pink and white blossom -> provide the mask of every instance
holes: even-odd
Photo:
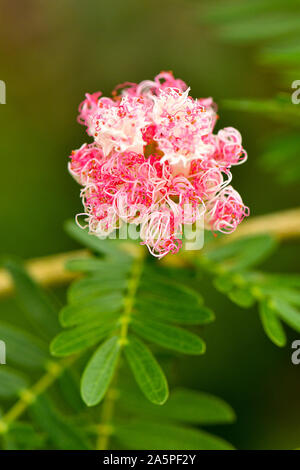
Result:
[[[86,126],[87,134],[93,137],[93,143],[83,145],[80,149],[73,151],[70,157],[69,170],[78,183],[82,185],[81,195],[90,232],[102,237],[106,236],[126,223],[140,225],[140,237],[151,253],[159,258],[169,253],[177,253],[182,245],[183,225],[193,224],[203,216],[207,229],[227,233],[232,232],[249,212],[238,193],[229,184],[232,178],[230,168],[247,160],[247,154],[243,147],[240,133],[230,126],[213,133],[217,119],[216,106],[211,98],[193,99],[190,95],[190,90],[182,80],[175,79],[171,72],[161,72],[153,81],[147,80],[139,84],[125,83],[116,87],[111,98],[102,97],[101,93],[88,94],[79,108],[79,122]]]

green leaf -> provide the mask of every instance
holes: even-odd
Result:
[[[264,285],[268,285],[272,287],[277,287],[284,288],[282,287],[295,288],[299,288],[300,286],[300,275],[296,274],[268,274],[264,279]]]
[[[99,271],[99,272],[104,274],[108,263],[107,264],[106,260],[95,258],[97,257],[93,257],[89,258],[76,258],[68,260],[65,265],[65,268],[70,271],[77,271],[88,272]]]
[[[100,297],[105,293],[122,290],[126,289],[128,285],[128,280],[123,278],[119,279],[117,277],[112,279],[104,278],[103,280],[87,278],[76,281],[72,284],[68,291],[68,301],[71,303],[79,303],[82,301],[88,301],[93,298]]]
[[[260,316],[263,327],[267,335],[273,343],[280,347],[286,346],[286,335],[279,319],[275,310],[270,306],[270,302],[266,301],[262,301],[259,306]]]
[[[263,49],[260,55],[260,62],[266,65],[271,65],[275,66],[282,65],[288,66],[289,65],[299,65],[300,46],[298,41],[286,42],[277,44],[269,46]]]
[[[78,242],[83,245],[89,248],[93,251],[102,255],[105,255],[112,258],[116,258],[120,261],[130,260],[131,258],[129,254],[124,251],[121,251],[119,248],[120,243],[116,240],[111,240],[107,238],[101,239],[90,233],[85,229],[78,227],[74,221],[68,220],[65,224],[65,229],[69,236],[70,236]]]
[[[21,264],[13,260],[8,259],[5,263],[5,267],[12,275],[20,302],[20,306],[25,312],[28,318],[39,333],[41,335],[47,340],[55,335],[59,328],[56,308],[50,299],[45,293],[29,276]]]
[[[132,336],[131,336],[128,343],[125,347],[125,354],[134,376],[140,388],[147,398],[154,404],[161,405],[167,400],[169,394],[167,381],[163,372],[150,350],[146,347],[144,343]]]
[[[221,438],[214,436],[206,432],[187,427],[176,425],[157,422],[146,422],[138,420],[124,424],[119,424],[115,429],[115,435],[126,449],[164,450],[225,450],[234,449],[231,445]]]
[[[234,285],[232,278],[232,276],[224,275],[220,275],[213,280],[213,283],[217,290],[218,290],[223,293],[227,293],[233,289]]]
[[[49,356],[46,350],[37,338],[8,324],[0,323],[0,339],[7,344],[7,363],[14,363],[24,367],[35,368],[43,368],[49,358]]]
[[[84,401],[88,406],[95,406],[101,401],[105,394],[113,376],[117,363],[120,351],[120,343],[118,337],[114,336],[102,344],[96,351],[88,363],[84,371],[81,382],[81,394]]]
[[[277,296],[286,301],[296,306],[300,306],[300,292],[295,290],[286,288],[287,289],[279,289],[277,292],[276,296]]]
[[[173,391],[168,401],[165,405],[163,410],[164,416],[180,421],[205,425],[209,425],[234,422],[235,418],[235,414],[231,407],[223,400],[210,394],[186,389],[178,389]]]
[[[65,417],[63,416],[56,410],[51,402],[43,396],[39,396],[31,406],[30,410],[34,420],[38,423],[39,427],[45,431],[49,436],[56,448],[63,450],[85,450],[89,448],[81,432],[73,425],[68,423]]]
[[[297,306],[300,306],[300,292],[294,289],[287,288],[279,286],[268,287],[260,286],[259,286],[262,292],[267,296],[277,298]]]
[[[136,309],[141,312],[167,321],[185,324],[205,324],[214,320],[214,314],[210,310],[203,306],[203,298],[194,290],[182,285],[177,284],[172,281],[168,281],[164,279],[156,280],[148,276],[142,280],[138,293],[138,298],[136,302]]]
[[[142,278],[139,289],[139,294],[145,299],[158,304],[172,308],[178,308],[185,307],[187,303],[190,308],[197,308],[203,304],[203,298],[198,292],[183,285],[177,284],[171,281],[171,282],[164,279],[157,280],[147,277],[146,279]]]
[[[112,279],[114,275],[118,278],[120,277],[123,279],[130,268],[131,263],[127,262],[126,263],[121,260],[117,261],[113,260],[106,260],[90,257],[92,258],[84,258],[80,259],[78,258],[70,259],[66,264],[66,269],[72,271],[76,271],[89,272],[98,277],[102,276],[105,278]]]
[[[241,2],[234,0],[221,1],[212,1],[205,5],[204,11],[201,10],[202,18],[207,21],[223,24],[229,22],[239,21],[250,17],[255,17],[264,12],[270,12],[284,9],[288,6],[292,6],[297,5],[297,0],[286,0],[283,4],[282,0],[244,0]]]
[[[278,313],[278,314],[283,321],[298,332],[300,332],[300,311],[295,308],[287,302],[284,301],[284,300],[272,298],[272,306]]]
[[[42,448],[45,443],[45,439],[43,435],[39,434],[30,423],[14,422],[9,428],[8,433],[3,436],[5,440],[5,450],[36,450]]]
[[[0,397],[5,398],[10,398],[16,396],[23,390],[27,387],[27,383],[26,379],[17,372],[11,369],[6,366],[0,366]]]
[[[235,303],[241,307],[248,308],[252,306],[256,301],[255,296],[254,298],[250,291],[246,289],[234,288],[233,290],[229,292],[229,298]]]
[[[204,341],[196,335],[183,329],[173,326],[167,325],[163,323],[141,318],[143,319],[133,318],[131,325],[132,330],[143,338],[167,348],[186,354],[204,354],[206,347]]]
[[[85,323],[91,321],[98,321],[101,323],[108,318],[114,318],[114,313],[119,310],[120,310],[123,304],[123,295],[117,291],[109,294],[106,294],[99,298],[92,299],[86,302],[82,301],[74,304],[68,305],[61,310],[59,318],[62,326],[72,326]]]
[[[51,354],[61,357],[73,354],[83,350],[99,342],[111,333],[116,326],[116,322],[105,323],[103,324],[87,322],[87,323],[78,326],[69,330],[64,331],[54,338],[50,347]]]
[[[293,13],[288,13],[284,12],[276,13],[263,14],[252,18],[247,16],[241,19],[237,22],[230,22],[225,24],[220,27],[219,32],[222,39],[230,42],[247,43],[267,40],[293,33],[298,33],[300,25],[299,17]]]
[[[285,99],[281,99],[278,97],[268,100],[256,99],[223,100],[223,105],[224,107],[232,110],[250,112],[256,115],[260,114],[278,122],[294,126],[299,127],[300,123],[300,108],[291,103],[290,94]]]
[[[267,257],[275,248],[277,244],[274,238],[269,235],[258,235],[254,236],[247,236],[222,245],[219,247],[214,247],[205,252],[204,256],[209,260],[215,263],[222,263],[222,267],[227,270],[240,270],[248,268],[259,263]]]
[[[296,181],[300,176],[300,165],[298,156],[299,154],[300,140],[299,133],[293,133],[289,132],[282,135],[274,136],[267,141],[263,154],[260,161],[262,167],[268,171],[275,173],[278,181],[282,183],[288,183]]]
[[[215,318],[214,313],[208,308],[200,305],[196,308],[191,308],[189,304],[182,306],[175,306],[174,303],[171,307],[166,305],[164,306],[160,305],[159,301],[147,300],[143,298],[137,299],[135,309],[144,316],[149,316],[169,322],[190,325],[204,325],[212,322]]]
[[[162,420],[166,419],[186,423],[204,425],[210,425],[230,423],[235,420],[235,414],[231,407],[223,400],[210,394],[182,388],[172,390],[169,399],[161,408],[146,401],[142,394],[137,390],[130,389],[123,386],[120,402],[121,407],[136,413],[140,416],[144,414],[148,416]]]

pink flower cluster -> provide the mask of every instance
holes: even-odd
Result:
[[[87,94],[79,109],[79,122],[87,127],[87,132],[95,140],[90,144],[85,144],[79,149],[72,152],[69,170],[74,177],[83,187],[81,195],[90,232],[100,237],[106,236],[125,223],[140,225],[140,238],[154,256],[161,257],[170,252],[177,253],[182,244],[183,229],[186,224],[193,224],[203,216],[206,229],[228,233],[232,232],[249,212],[238,193],[229,185],[231,178],[230,167],[244,162],[248,157],[243,147],[240,133],[230,126],[212,134],[217,118],[216,107],[211,98],[193,99],[189,94],[189,89],[183,81],[174,78],[171,72],[162,72],[152,81],[144,81],[138,84],[126,83],[117,87],[110,98],[102,97],[101,93]]]

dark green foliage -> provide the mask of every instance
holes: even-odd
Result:
[[[117,427],[116,432],[116,437],[126,448],[135,449],[163,450],[167,448],[173,450],[230,450],[234,449],[231,445],[222,439],[201,430],[171,423],[147,422],[147,426],[143,420],[137,420],[129,423],[125,423]]]
[[[12,363],[21,366],[21,367],[38,368],[45,366],[49,356],[47,349],[44,344],[40,342],[38,338],[11,325],[4,323],[0,323],[0,339],[10,346],[7,351],[7,363]]]
[[[7,361],[9,365],[1,366],[0,373],[0,395],[2,404],[5,403],[5,407],[0,419],[0,433],[1,445],[3,449],[38,449],[42,448],[77,449],[87,448],[88,444],[82,433],[78,433],[71,424],[67,423],[65,417],[57,410],[55,395],[60,392],[58,387],[55,383],[62,373],[65,365],[53,362],[48,351],[49,345],[46,338],[58,331],[58,311],[52,299],[30,278],[21,264],[14,260],[7,260],[5,265],[12,274],[17,292],[18,302],[26,314],[28,321],[28,330],[36,331],[36,335],[27,332],[25,327],[21,328],[5,323],[0,323],[0,338],[7,344]],[[55,391],[54,396],[46,398],[42,395],[52,384]],[[60,395],[59,401],[71,400],[74,405],[74,388],[73,397]],[[24,421],[27,409],[30,410],[31,421]],[[70,379],[67,388],[65,379],[64,384],[64,391],[70,390]],[[43,342],[39,337],[40,330],[44,331]],[[78,379],[75,386],[78,392]],[[33,382],[32,376],[36,377]]]
[[[205,350],[205,342],[195,334],[174,325],[178,323],[185,325],[205,325],[214,319],[213,313],[203,305],[203,299],[197,292],[170,279],[165,279],[156,267],[150,266],[144,258],[144,250],[139,250],[135,257],[125,254],[121,244],[116,241],[114,249],[101,251],[103,258],[89,258],[68,263],[72,268],[81,269],[86,273],[86,277],[74,282],[68,293],[69,304],[60,311],[60,322],[67,330],[59,334],[51,343],[51,353],[56,356],[67,356],[94,346],[102,340],[110,337],[97,350],[84,371],[81,385],[82,397],[89,406],[95,405],[103,399],[118,363],[118,358],[123,349],[138,384],[148,398],[155,403],[162,404],[168,397],[168,388],[164,374],[148,347],[141,340],[129,335],[131,330],[142,339],[185,354],[203,354]],[[79,228],[68,223],[68,230],[79,240],[85,242],[86,238],[78,235]],[[120,265],[115,261],[120,259]],[[95,249],[94,241],[91,246]],[[99,241],[101,247],[103,242]]]
[[[177,389],[171,390],[170,397],[163,406],[158,407],[146,400],[139,390],[128,384],[121,382],[120,395],[116,404],[119,415],[126,413],[126,419],[119,419],[112,438],[117,448],[144,449],[233,449],[229,443],[197,427],[231,423],[235,420],[234,412],[226,403],[215,396],[187,389]]]
[[[291,132],[274,137],[274,136],[265,143],[265,149],[262,156],[261,163],[264,168],[268,168],[270,173],[274,173],[277,179],[282,183],[291,183],[300,179],[299,151],[300,147],[300,138],[298,133]],[[298,123],[298,119],[294,121]]]
[[[25,389],[27,385],[26,379],[19,373],[7,367],[0,369],[0,397],[5,399],[13,397],[21,393],[21,391]]]
[[[252,47],[255,61],[265,69],[270,68],[271,74],[279,80],[278,89],[285,92],[268,99],[244,99],[224,100],[224,106],[234,110],[250,112],[256,115],[260,114],[276,121],[281,124],[279,138],[277,127],[275,132],[264,145],[262,157],[259,162],[269,172],[273,172],[281,183],[297,182],[300,177],[300,168],[298,155],[299,145],[299,139],[293,128],[299,128],[300,122],[300,107],[291,101],[291,97],[293,92],[292,83],[300,78],[299,56],[300,52],[299,40],[300,22],[300,3],[296,0],[283,1],[279,0],[244,0],[239,2],[232,0],[222,0],[211,4],[204,9],[204,21],[213,25],[215,33],[223,41],[237,46]]]
[[[262,100],[254,99],[224,100],[223,102],[224,106],[233,110],[248,112],[268,117],[270,119],[282,124],[287,124],[293,128],[299,128],[300,122],[299,124],[300,111],[299,106],[294,105],[291,100],[291,96],[292,90],[289,94],[285,93],[278,95],[271,99]]]
[[[75,450],[79,450],[88,449],[88,445],[77,427],[77,429],[69,422],[56,410],[51,402],[44,396],[42,397],[38,397],[32,405],[30,410],[34,421],[36,422],[43,431],[47,433],[49,439],[56,449]]]
[[[132,387],[124,385],[118,405],[132,413],[142,413],[152,418],[182,422],[190,424],[205,426],[210,425],[232,423],[235,419],[235,414],[231,407],[221,399],[209,394],[183,388],[179,388],[173,389],[168,400],[163,407],[157,407],[144,399],[140,392]]]
[[[153,344],[153,350],[158,357],[162,348],[179,353],[198,355],[205,353],[205,342],[194,332],[189,331],[183,326],[207,324],[214,319],[213,313],[203,305],[203,299],[195,290],[181,283],[181,278],[148,261],[143,248],[133,256],[126,253],[118,242],[112,247],[101,249],[92,242],[92,248],[101,256],[69,262],[69,268],[85,271],[85,277],[75,281],[68,290],[68,305],[62,309],[59,315],[60,322],[66,329],[56,335],[51,344],[51,353],[59,358],[54,363],[42,341],[23,329],[4,323],[0,325],[0,334],[9,344],[9,361],[16,365],[17,369],[0,368],[0,395],[7,404],[0,420],[0,437],[3,449],[86,449],[95,447],[90,438],[96,433],[99,446],[106,446],[106,430],[111,428],[109,436],[113,445],[121,448],[216,449],[233,448],[227,442],[193,426],[231,422],[235,418],[231,408],[223,401],[207,394],[186,390],[177,390],[168,402],[169,388],[164,371],[146,342]],[[19,300],[29,313],[30,324],[35,331],[42,324],[46,330],[57,323],[58,312],[44,292],[31,280],[22,266],[14,261],[7,264],[15,276]],[[132,384],[129,389],[123,380],[125,359],[141,392]],[[89,413],[86,405],[94,406],[102,401],[100,413]],[[106,416],[114,401],[116,409],[115,416]],[[34,382],[27,370],[33,370],[36,377]],[[77,236],[77,228],[70,231]],[[141,436],[141,427],[145,432]]]
[[[17,297],[20,301],[20,305],[35,331],[47,341],[58,331],[59,325],[57,319],[57,308],[51,298],[45,294],[45,293],[26,273],[24,268],[21,263],[13,259],[8,259],[3,264],[6,269],[10,272],[16,287],[17,293]],[[44,328],[46,324],[48,328]]]
[[[37,431],[34,426],[30,423],[20,421],[13,424],[10,429],[3,437],[3,448],[6,450],[30,450],[34,449],[36,450],[41,449],[46,446],[46,442],[45,435]]]
[[[272,237],[265,235],[246,237],[222,245],[218,248],[207,249],[203,257],[199,258],[198,265],[201,269],[207,270],[212,274],[214,286],[221,292],[226,295],[235,303],[241,307],[248,308],[252,306],[257,302],[263,327],[269,338],[278,346],[286,346],[286,336],[281,324],[281,320],[298,332],[300,331],[300,277],[296,275],[271,274],[250,270],[266,258],[275,249],[276,244]]]
[[[290,348],[281,351],[259,341],[247,323],[258,309],[264,331],[279,347],[300,335],[286,329],[284,322],[299,331],[299,275],[266,273],[258,267],[277,245],[272,239],[263,237],[233,243],[225,254],[216,242],[188,260],[187,266],[179,269],[181,255],[175,255],[173,268],[147,259],[135,297],[127,339],[136,336],[166,374],[170,388],[169,398],[161,407],[148,401],[136,385],[125,355],[130,343],[123,343],[119,363],[104,399],[99,406],[88,408],[80,396],[80,376],[98,348],[120,331],[120,321],[132,276],[130,256],[118,248],[122,241],[98,240],[68,221],[66,230],[96,255],[72,260],[67,267],[79,277],[68,289],[68,304],[61,313],[61,328],[55,303],[27,277],[22,266],[12,260],[9,267],[14,276],[21,312],[11,309],[10,300],[1,302],[0,339],[7,343],[7,365],[0,365],[0,449],[58,449],[69,448],[156,449],[231,448],[228,444],[206,432],[209,425],[229,424],[235,419],[231,408],[221,400],[198,391],[176,388],[179,378],[205,389],[212,383],[242,411],[232,431],[233,440],[246,447],[295,447],[299,443],[297,374],[300,368],[290,364]],[[1,9],[2,66],[8,86],[8,105],[1,108],[2,124],[2,190],[6,212],[2,233],[2,248],[29,258],[71,247],[60,231],[60,220],[80,207],[76,185],[63,169],[63,156],[84,130],[70,126],[83,93],[99,87],[107,95],[117,81],[149,79],[163,67],[173,68],[175,75],[187,81],[194,96],[213,96],[219,105],[221,119],[216,128],[232,125],[240,129],[249,157],[248,164],[234,170],[237,186],[253,215],[295,204],[295,184],[300,178],[299,141],[300,105],[291,104],[292,82],[300,78],[299,50],[299,0],[217,0],[176,2],[147,2],[97,2],[75,2],[71,10],[68,2],[31,2],[20,17],[26,27],[16,28],[18,20],[11,2]],[[296,268],[297,254],[294,246],[285,246],[272,261],[280,271],[280,263]],[[210,275],[219,291],[242,308],[221,308],[223,296],[204,288]],[[180,353],[203,352],[203,341],[198,335],[206,335],[208,329],[207,349],[210,356],[180,358]],[[215,317],[210,309],[202,305],[201,294],[216,304],[217,326],[205,326]],[[249,334],[243,341],[232,323],[237,315]],[[84,76],[74,80],[80,63],[86,67]],[[49,356],[49,342],[55,337],[53,344],[57,357]],[[99,56],[99,44],[106,53],[98,63],[91,59]],[[280,195],[275,179],[288,186]],[[201,274],[201,281],[194,275],[193,260]],[[222,341],[218,335],[218,329],[223,320],[224,329]],[[154,293],[146,288],[157,279]],[[41,102],[48,111],[41,117]],[[251,363],[258,353],[260,364]],[[18,58],[18,74],[12,62]],[[99,319],[99,297],[103,308]],[[33,75],[30,65],[38,63]],[[123,379],[133,382],[126,388]],[[243,308],[251,308],[251,314],[247,315]],[[244,352],[250,342],[252,351]],[[95,444],[101,437],[108,441]],[[258,172],[265,169],[265,177]]]

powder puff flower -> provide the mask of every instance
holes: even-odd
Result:
[[[230,167],[242,163],[247,159],[247,152],[243,149],[241,135],[235,128],[228,127],[213,133],[217,118],[216,107],[211,98],[193,99],[190,95],[190,90],[182,80],[175,79],[171,72],[162,72],[153,79],[138,83],[125,83],[115,88],[111,98],[102,97],[101,93],[88,94],[79,108],[79,122],[86,126],[88,135],[93,136],[93,143],[85,144],[70,155],[69,171],[82,187],[81,195],[90,232],[100,237],[106,236],[126,223],[140,225],[140,238],[152,254],[160,258],[168,253],[177,253],[181,246],[184,226],[194,224],[204,216],[205,228],[224,233],[231,233],[250,211],[244,205],[240,196],[229,184],[232,178]]]
[[[232,186],[226,186],[218,195],[215,201],[213,202],[212,207],[207,213],[208,223],[211,224],[213,230],[225,233],[232,233],[245,217],[249,215],[249,209],[245,207],[241,198],[238,192],[234,190]]]

